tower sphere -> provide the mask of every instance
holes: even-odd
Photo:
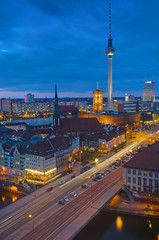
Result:
[[[105,51],[107,55],[111,56],[114,55],[115,51],[114,47],[112,46],[108,46]]]

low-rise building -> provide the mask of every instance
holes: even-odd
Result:
[[[133,191],[135,191],[144,194],[151,194],[159,195],[159,142],[158,142],[147,148],[141,152],[137,154],[128,162],[124,165],[124,183],[127,187]]]

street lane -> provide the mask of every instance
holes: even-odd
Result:
[[[108,159],[100,163],[88,171],[65,183],[64,185],[60,186],[58,185],[54,186],[54,188],[52,192],[46,193],[46,192],[36,198],[36,197],[30,202],[23,207],[9,214],[4,218],[1,219],[0,226],[0,237],[5,236],[18,228],[28,221],[28,214],[32,213],[35,217],[36,216],[48,208],[52,205],[58,202],[59,199],[63,198],[63,196],[68,194],[69,192],[74,191],[76,192],[79,187],[88,180],[88,176],[93,176],[96,172],[103,171],[107,168],[109,164],[110,164],[123,155],[131,149],[135,147],[139,144],[144,140],[150,136],[148,133],[147,135],[143,137],[139,140],[131,144],[120,151]]]

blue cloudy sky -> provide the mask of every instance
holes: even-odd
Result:
[[[99,81],[100,87],[103,91],[105,96],[107,96],[107,77],[108,61],[105,51],[107,45],[108,31],[108,0],[102,0],[0,0],[0,97],[21,97],[27,92],[35,93],[37,97],[54,97],[54,83],[57,82],[60,97],[68,96],[66,97],[92,96],[92,92],[96,87],[96,82]],[[124,96],[125,93],[131,93],[137,96],[142,95],[142,84],[145,79],[150,80],[153,78],[156,82],[156,94],[159,95],[159,12],[159,0],[150,1],[146,0],[112,0],[112,32],[113,44],[116,50],[113,60],[113,96]]]

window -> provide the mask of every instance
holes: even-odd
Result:
[[[133,169],[133,175],[136,175],[136,171],[137,170]]]
[[[152,172],[149,172],[149,177],[152,177]]]
[[[138,187],[138,191],[141,191],[141,187]]]
[[[138,175],[141,176],[141,170],[138,170]]]
[[[133,183],[136,184],[136,178],[133,178]]]
[[[128,169],[128,174],[131,174],[131,169]]]
[[[144,172],[144,176],[147,176],[147,172],[145,170]]]
[[[144,178],[144,186],[148,185],[147,184],[147,179]]]
[[[159,173],[155,172],[155,178],[158,178],[158,174]]]
[[[133,190],[136,190],[136,186],[133,186]]]
[[[159,185],[158,180],[155,180],[155,187],[158,187]]]
[[[149,179],[149,186],[152,187],[152,179]]]
[[[141,177],[138,177],[138,185],[141,185]]]

